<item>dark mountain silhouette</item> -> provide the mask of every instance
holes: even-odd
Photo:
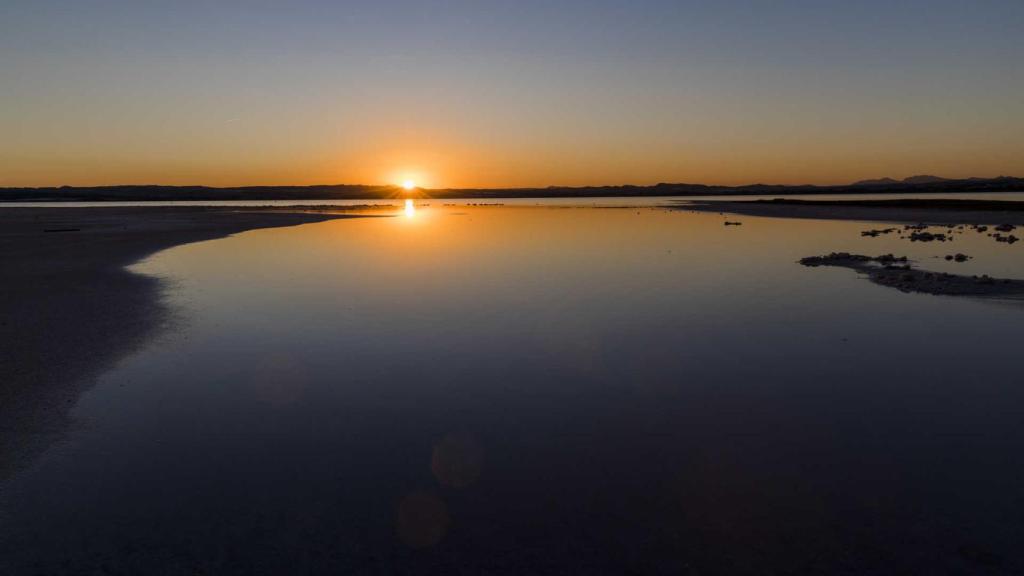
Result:
[[[931,175],[916,175],[900,180],[896,180],[888,177],[877,179],[862,180],[854,183],[853,186],[890,186],[902,184],[930,184],[950,181],[948,179]],[[966,180],[984,180],[986,179],[970,178]]]
[[[985,192],[1024,191],[1024,178],[1002,176],[995,178],[944,179],[932,176],[915,176],[901,181],[890,179],[868,180],[846,185],[823,186],[809,185],[774,185],[758,184],[739,186],[721,186],[685,183],[661,183],[650,186],[631,185],[570,187],[514,188],[418,189],[417,195],[434,198],[491,198],[610,197],[617,196],[638,197],[721,195],[754,195],[892,193]],[[404,197],[403,190],[395,186],[344,185],[226,187],[135,185],[76,187],[0,188],[0,202],[26,201],[182,201],[239,200],[249,201],[290,200],[388,199]]]
[[[864,180],[858,181],[853,184],[855,186],[880,186],[900,184],[900,181],[890,178],[886,177],[886,178]]]
[[[946,178],[939,177],[931,175],[916,175],[904,179],[903,182],[913,184],[926,184],[942,182],[947,181]]]

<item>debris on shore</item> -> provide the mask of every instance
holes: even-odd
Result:
[[[725,221],[723,226],[738,226],[742,225],[742,222],[735,221]]]
[[[873,229],[860,232],[862,237],[876,237],[880,235],[885,235],[890,234],[897,231],[897,228],[886,228],[882,229]]]
[[[1024,297],[1024,281],[1020,280],[994,278],[987,275],[970,276],[914,269],[905,256],[897,257],[891,254],[871,256],[841,252],[834,252],[824,256],[814,256],[801,259],[798,263],[810,267],[829,266],[849,268],[867,276],[873,283],[894,288],[906,293],[922,293],[939,295],[989,297]],[[955,259],[959,256],[968,259],[967,255],[957,254],[950,258]]]
[[[811,267],[824,266],[851,266],[855,264],[859,264],[876,263],[885,266],[895,266],[899,265],[904,266],[908,266],[908,260],[906,256],[897,257],[890,253],[874,257],[846,252],[833,252],[825,256],[816,256],[801,258],[800,264]]]

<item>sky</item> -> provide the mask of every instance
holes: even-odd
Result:
[[[389,184],[411,179],[425,187],[504,187],[695,182],[717,184],[776,183],[844,183],[858,179],[933,174],[949,177],[1024,175],[1024,0],[850,0],[504,1],[306,1],[0,0],[0,186],[142,184]]]

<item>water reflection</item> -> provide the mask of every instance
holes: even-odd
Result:
[[[434,445],[432,454],[431,467],[433,474],[441,484],[456,488],[465,488],[474,483],[480,475],[483,458],[483,448],[474,435],[453,433],[446,436]]]
[[[1001,561],[1009,572],[1024,564],[1018,540],[1024,511],[1024,392],[1019,385],[1020,313],[970,301],[905,294],[860,280],[846,270],[803,268],[800,257],[834,251],[904,254],[939,271],[1024,277],[1024,260],[979,234],[957,238],[957,248],[975,257],[961,264],[944,260],[949,247],[862,236],[863,223],[750,219],[727,229],[718,215],[648,210],[443,207],[417,211],[410,198],[398,218],[369,218],[254,232],[163,252],[141,268],[175,280],[168,303],[190,319],[186,330],[131,357],[104,378],[75,408],[82,432],[5,488],[0,535],[0,573],[312,573],[969,573]]]
[[[429,548],[441,541],[448,529],[450,522],[449,514],[446,505],[436,494],[426,491],[415,491],[402,498],[398,505],[396,525],[397,536],[405,544],[413,548]]]

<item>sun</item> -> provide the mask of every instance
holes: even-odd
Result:
[[[402,184],[402,186],[406,191],[410,191],[414,190],[416,186],[414,181],[410,179],[406,179]]]

